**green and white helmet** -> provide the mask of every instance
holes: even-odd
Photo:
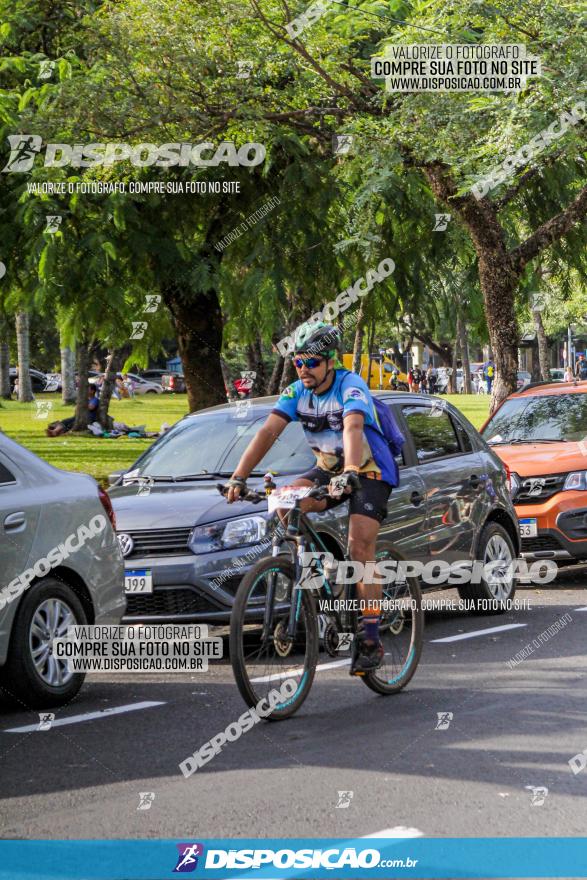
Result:
[[[300,325],[295,333],[294,350],[295,354],[306,353],[321,355],[328,358],[332,358],[336,354],[336,350],[340,344],[340,335],[338,329],[334,326],[321,321],[313,323],[307,322]]]

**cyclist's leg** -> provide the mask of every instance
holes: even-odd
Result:
[[[369,562],[375,563],[377,537],[379,532],[380,524],[377,520],[357,513],[350,515],[349,524],[349,552],[352,561],[361,563],[366,567]],[[377,583],[367,570],[357,584],[356,595],[359,601],[379,603],[382,597],[382,585]]]
[[[351,674],[363,675],[370,670],[376,668],[382,663],[384,651],[379,638],[379,623],[381,612],[383,585],[375,575],[376,544],[380,526],[387,513],[387,501],[391,488],[386,482],[361,477],[361,492],[352,496],[350,507],[349,530],[349,551],[352,560],[364,565],[363,576],[357,583],[356,594],[361,612],[360,621],[360,630],[354,647]]]
[[[363,564],[372,563],[371,569],[375,566],[376,544],[380,526],[387,514],[387,503],[392,487],[385,481],[368,478],[360,475],[361,490],[351,496],[349,526],[349,551],[352,560]],[[367,571],[368,579],[362,579],[357,586],[357,596],[358,600],[373,601],[379,603],[382,597],[382,585]]]

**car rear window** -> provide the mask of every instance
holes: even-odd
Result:
[[[418,461],[422,463],[435,459],[460,452],[459,443],[452,420],[447,410],[435,407],[409,405],[402,407],[404,416],[415,444]]]
[[[507,400],[485,427],[482,433],[483,438],[491,445],[505,444],[517,441],[583,441],[587,436],[587,394],[575,393],[513,398]]]

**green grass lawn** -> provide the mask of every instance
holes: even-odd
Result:
[[[50,438],[44,433],[49,422],[73,415],[73,407],[66,407],[61,404],[59,395],[53,394],[37,395],[37,401],[50,401],[53,405],[46,419],[38,419],[36,403],[22,404],[15,401],[3,401],[0,410],[0,430],[51,464],[64,469],[89,473],[105,485],[109,473],[118,470],[128,468],[153,441],[149,439],[130,439],[124,436],[117,439],[107,439],[67,434],[61,437]],[[138,397],[131,400],[112,401],[110,411],[114,420],[124,422],[130,426],[145,424],[147,430],[158,431],[164,421],[171,425],[187,412],[187,395],[163,394]],[[460,409],[475,427],[479,428],[488,415],[489,398],[485,395],[452,395],[445,398]]]
[[[444,399],[448,401],[462,412],[475,428],[479,429],[487,418],[489,413],[489,406],[490,396],[485,394],[473,395],[446,395]]]
[[[41,394],[36,396],[37,401],[50,401],[53,405],[46,419],[38,419],[36,403],[24,404],[13,401],[3,401],[0,410],[0,430],[51,464],[64,469],[89,473],[105,485],[109,473],[130,466],[143,451],[152,443],[153,439],[133,439],[123,436],[116,439],[107,439],[66,434],[60,437],[50,438],[45,433],[47,426],[51,421],[72,416],[75,408],[62,405],[59,394]],[[111,400],[110,413],[114,420],[124,422],[130,426],[145,425],[148,431],[158,431],[165,421],[171,426],[188,411],[186,394],[176,395],[172,394],[156,395],[150,394],[125,400]]]

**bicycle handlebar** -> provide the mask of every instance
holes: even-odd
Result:
[[[314,486],[305,497],[317,500],[323,500],[330,497],[328,486],[320,485],[318,481],[314,481]],[[239,495],[237,501],[248,501],[254,504],[260,503],[262,500],[266,500],[267,496],[265,493],[259,493],[249,489],[245,495]],[[218,491],[225,497],[229,488],[225,485],[218,482],[217,487]],[[362,490],[356,488],[353,492]],[[351,494],[350,492],[347,497]]]

